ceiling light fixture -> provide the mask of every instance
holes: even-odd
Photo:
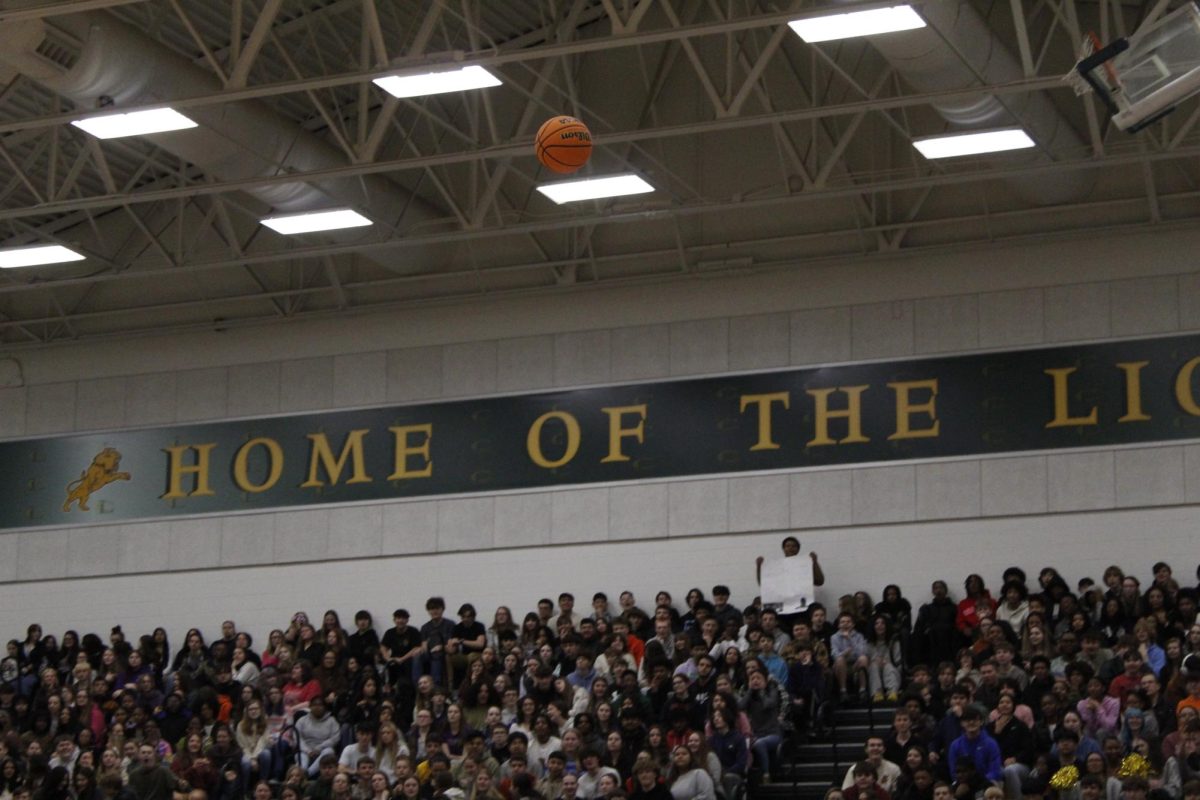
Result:
[[[916,29],[927,26],[924,21],[909,4],[808,18],[791,21],[788,26],[806,42],[813,43]]]
[[[404,74],[384,76],[373,80],[375,84],[397,98],[404,98],[471,90],[498,86],[503,83],[491,73],[482,67],[473,65],[454,70],[438,71],[420,74]]]
[[[260,220],[262,224],[283,235],[292,235],[350,228],[369,226],[374,222],[357,212],[349,209],[332,209],[328,210],[274,216]]]
[[[939,136],[925,137],[914,140],[913,144],[926,159],[938,159],[1007,151],[1034,147],[1035,144],[1025,131],[1019,128],[959,133]]]
[[[37,245],[32,246],[4,249],[0,251],[0,268],[16,268],[77,261],[84,260],[86,256],[60,245]]]
[[[608,176],[550,183],[538,186],[537,190],[558,204],[581,201],[645,193],[654,191],[654,187],[637,175],[631,174]]]
[[[71,124],[100,139],[109,139],[166,132],[197,127],[197,123],[169,107],[125,113],[103,114],[72,121]]]

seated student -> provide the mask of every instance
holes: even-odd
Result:
[[[910,778],[902,788],[898,789],[894,796],[894,800],[933,800],[934,775],[932,767],[927,764],[920,764],[912,769]]]
[[[711,734],[707,741],[710,751],[716,755],[721,764],[722,772],[727,775],[745,776],[749,765],[749,752],[746,736],[741,732],[733,728],[732,709],[723,705],[713,709],[711,716]]]
[[[933,800],[952,800],[953,796],[953,790],[949,783],[942,781],[936,781],[933,786]]]
[[[773,766],[777,766],[777,756],[783,733],[780,718],[783,702],[781,691],[774,682],[768,682],[768,676],[760,662],[751,661],[748,667],[748,690],[741,701],[741,707],[750,723],[752,735],[751,748],[753,752],[756,766],[763,770],[764,777],[769,775]]]
[[[532,772],[539,775],[544,771],[547,757],[551,752],[561,750],[562,742],[560,738],[553,735],[552,725],[549,716],[543,713],[538,713],[534,720],[532,741],[527,742],[526,754],[531,765],[537,764]]]
[[[527,737],[519,731],[514,731],[509,738],[509,758],[507,762],[502,762],[497,776],[502,779],[510,776],[510,763],[514,757],[523,758],[525,762],[525,771],[529,772],[535,779],[540,778],[544,771],[543,767],[539,761],[532,760],[529,756]]]
[[[414,774],[424,787],[431,784],[434,777],[440,773],[450,774],[451,763],[449,757],[439,750],[430,754],[426,759],[417,764]],[[483,770],[476,774],[483,774]]]
[[[890,793],[894,790],[902,773],[900,766],[884,758],[885,746],[883,737],[878,735],[872,735],[867,738],[864,748],[866,756],[863,760],[874,768],[876,781],[881,788]],[[842,784],[842,789],[847,791],[854,783],[854,765],[847,772]]]
[[[514,798],[514,787],[517,780],[523,776],[531,781],[531,789],[533,779],[528,769],[528,759],[522,755],[511,755],[509,761],[503,765],[498,775],[502,775],[496,783],[496,788],[500,795],[506,798]]]
[[[792,645],[794,654],[794,658],[788,670],[788,679],[786,684],[792,703],[791,712],[792,720],[797,730],[805,730],[814,714],[819,707],[826,689],[826,676],[820,664],[816,662],[812,643],[806,640]]]
[[[350,776],[343,773],[338,773],[334,775],[331,785],[331,791],[330,800],[353,800],[352,789],[352,785],[350,781]]]
[[[671,749],[671,766],[666,777],[666,782],[674,800],[716,800],[716,787],[710,774],[694,756],[687,746],[683,745]]]
[[[493,759],[500,763],[507,761],[509,754],[509,733],[507,728],[503,725],[497,725],[491,729],[491,735],[488,745],[488,750]]]
[[[868,660],[866,639],[856,631],[854,617],[848,613],[841,613],[837,619],[837,631],[831,638],[829,647],[838,688],[843,698],[847,695],[850,679],[853,675],[861,700],[866,701],[868,688],[867,678]]]
[[[1176,800],[1183,797],[1183,785],[1200,780],[1200,722],[1192,720],[1181,731],[1177,752],[1164,765],[1162,777],[1163,787],[1167,789]]]
[[[776,640],[765,635],[760,638],[757,657],[766,668],[770,676],[783,687],[787,685],[789,674],[789,668],[787,663],[776,651]]]
[[[930,743],[930,761],[936,765],[944,758],[950,746],[962,733],[961,716],[969,700],[971,693],[970,688],[964,684],[955,684],[949,695],[949,708],[945,714],[938,723]]]
[[[1077,703],[1077,711],[1082,721],[1086,734],[1094,738],[1101,738],[1103,735],[1117,733],[1120,717],[1120,702],[1116,697],[1108,696],[1104,682],[1098,676],[1093,676],[1086,682],[1086,696]]]
[[[808,606],[807,611],[811,634],[814,639],[823,643],[828,649],[832,637],[838,628],[828,620],[826,607],[820,603],[813,603]]]
[[[1006,640],[1000,640],[993,646],[994,656],[997,666],[997,674],[1002,683],[1006,680],[1015,681],[1020,691],[1024,691],[1029,683],[1029,676],[1022,667],[1018,665],[1016,650],[1012,643]]]
[[[635,763],[632,772],[632,778],[626,783],[630,787],[629,796],[632,800],[673,800],[673,795],[666,785],[661,774],[658,766],[652,757],[642,754]]]
[[[875,766],[867,761],[860,761],[851,766],[852,785],[843,789],[843,797],[847,800],[891,800],[891,795],[877,783]]]
[[[546,773],[536,784],[536,791],[548,800],[558,797],[562,792],[564,779],[567,775],[566,768],[566,756],[560,749],[548,754],[546,761]]]
[[[369,756],[358,759],[355,772],[351,776],[352,793],[356,800],[370,800],[373,794],[371,783],[372,776],[377,772],[375,759]]]
[[[464,791],[469,791],[474,783],[475,777],[479,772],[484,770],[475,756],[466,755],[453,761],[449,775],[453,785]]]
[[[315,776],[319,769],[319,761],[325,755],[334,755],[340,735],[340,727],[332,715],[328,714],[325,699],[320,695],[316,695],[309,702],[309,713],[296,722],[295,728],[301,766],[307,770],[310,777]],[[334,756],[335,764],[338,757]]]
[[[1000,748],[1003,767],[1003,779],[1008,794],[1014,798],[1020,795],[1022,782],[1027,778],[1034,761],[1034,742],[1031,728],[1015,714],[1015,692],[1006,691],[1001,694],[997,708],[985,730],[997,743]]]
[[[901,696],[901,705],[908,711],[911,721],[912,735],[919,740],[928,751],[928,744],[932,739],[936,730],[936,723],[934,717],[927,712],[927,708],[922,695],[915,692],[907,692]]]
[[[481,768],[485,768],[494,775],[499,769],[499,762],[491,756],[487,749],[484,734],[479,731],[472,731],[464,741],[464,750],[462,758],[473,758]],[[459,764],[454,764],[456,771]]]
[[[1175,711],[1177,716],[1186,708],[1194,709],[1195,711],[1200,712],[1200,675],[1189,674],[1185,683],[1187,692],[1187,696],[1182,699],[1177,703]]]
[[[610,767],[602,767],[600,753],[593,749],[589,749],[583,752],[581,759],[583,770],[578,776],[576,795],[581,800],[590,800],[597,795],[599,780],[602,775],[611,775],[619,781],[620,777],[618,772]]]
[[[1101,800],[1106,789],[1105,781],[1100,776],[1092,774],[1085,774],[1080,779],[1078,786],[1079,796],[1079,800]]]
[[[491,776],[486,771],[480,771],[476,776],[475,783],[467,797],[471,800],[507,800],[497,789]]]
[[[1074,766],[1082,772],[1087,764],[1079,753],[1079,735],[1074,731],[1060,725],[1055,731],[1054,736],[1056,753],[1045,756],[1046,775],[1052,775],[1063,767]]]
[[[909,748],[915,745],[925,745],[924,739],[914,731],[910,711],[905,707],[899,707],[893,714],[892,726],[884,738],[885,748],[884,757],[891,762],[898,764],[902,763]]]
[[[571,686],[584,689],[585,692],[590,692],[598,674],[593,665],[593,658],[591,653],[586,651],[580,651],[575,659],[574,669],[566,675],[566,679]]]
[[[1122,657],[1123,671],[1112,679],[1108,687],[1108,695],[1119,700],[1123,711],[1128,693],[1139,688],[1140,684],[1140,678],[1144,669],[1144,663],[1141,655],[1135,647],[1126,651]]]
[[[1000,681],[997,669],[998,665],[994,658],[988,658],[979,665],[979,681],[972,698],[972,702],[980,705],[987,711],[994,709],[998,701],[1000,692]]]
[[[1003,767],[999,745],[983,730],[984,716],[982,709],[975,705],[969,705],[962,711],[961,720],[963,734],[951,744],[947,756],[951,777],[957,784],[977,781],[998,783],[1003,778]],[[958,771],[963,761],[970,761],[977,776],[960,779]]]
[[[900,636],[893,631],[890,618],[881,614],[876,614],[871,621],[868,633],[868,677],[869,689],[876,703],[882,701],[887,693],[887,699],[893,701],[897,700],[901,681],[901,673],[904,663]]]
[[[1113,658],[1113,652],[1107,648],[1103,647],[1103,636],[1099,631],[1093,628],[1089,628],[1080,635],[1081,650],[1076,656],[1076,660],[1088,664],[1094,674],[1098,675],[1106,663]]]
[[[973,800],[982,795],[987,788],[991,788],[991,784],[978,772],[974,760],[969,756],[964,756],[959,758],[957,762],[950,762],[951,770],[954,776],[952,784],[953,793],[956,800]]]
[[[332,793],[332,780],[337,773],[338,761],[337,757],[330,753],[322,756],[318,761],[318,772],[316,780],[309,781],[304,788],[304,797],[308,800],[330,800]]]
[[[355,742],[343,748],[339,760],[339,772],[350,774],[356,773],[359,761],[368,758],[375,762],[375,749],[372,743],[375,735],[375,726],[368,722],[361,722],[355,728]]]
[[[1121,790],[1121,800],[1146,800],[1148,794],[1150,789],[1149,783],[1146,778],[1134,776],[1125,778],[1122,783]]]
[[[545,800],[577,800],[578,778],[576,774],[568,773],[563,777],[562,788],[560,794],[552,798],[549,797]]]

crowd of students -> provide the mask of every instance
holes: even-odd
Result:
[[[429,800],[584,800],[625,797],[683,800],[731,798],[780,776],[780,747],[790,736],[820,736],[831,705],[887,702],[896,706],[888,735],[873,738],[829,800],[958,800],[991,794],[1092,799],[1095,785],[1112,800],[1155,791],[1174,800],[1200,800],[1200,640],[1195,587],[1180,587],[1167,564],[1157,564],[1149,588],[1113,566],[1098,585],[1085,578],[1073,591],[1054,568],[1043,569],[1032,588],[1019,568],[1006,570],[995,598],[978,575],[969,576],[957,603],[941,580],[917,611],[893,584],[876,604],[864,590],[839,599],[834,615],[817,602],[789,617],[755,604],[738,610],[725,586],[690,590],[681,609],[662,591],[648,612],[626,591],[612,607],[602,592],[582,614],[567,591],[519,618],[502,605],[485,625],[468,602],[450,620],[441,597],[429,598],[420,627],[400,608],[380,636],[370,612],[358,611],[347,629],[332,609],[316,624],[300,612],[259,646],[230,619],[211,643],[195,628],[174,652],[163,628],[129,641],[119,626],[107,638],[68,630],[60,639],[31,624],[24,638],[10,641],[0,672],[0,800],[166,800],[187,794],[193,800]]]

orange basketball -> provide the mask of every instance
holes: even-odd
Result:
[[[590,132],[584,123],[570,116],[559,116],[547,120],[538,130],[535,141],[536,155],[541,164],[557,173],[571,173],[583,166],[590,157],[592,150],[592,141]]]

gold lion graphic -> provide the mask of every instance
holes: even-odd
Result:
[[[67,498],[62,511],[69,512],[72,502],[78,502],[78,510],[89,511],[87,502],[91,494],[99,490],[113,481],[122,480],[130,480],[130,472],[117,472],[122,455],[115,449],[110,447],[104,449],[95,456],[90,466],[81,473],[81,478],[67,485]]]

